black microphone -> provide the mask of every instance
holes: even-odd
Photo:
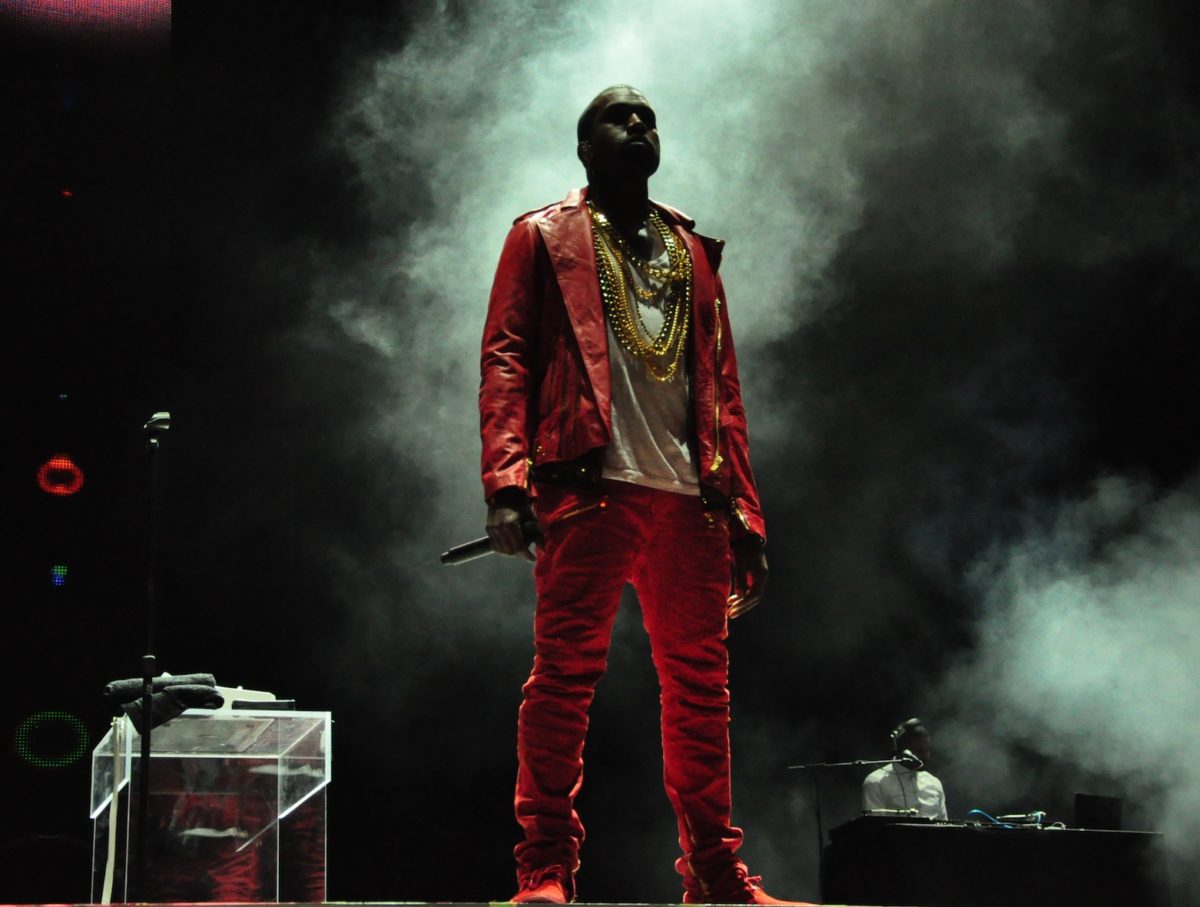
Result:
[[[924,762],[909,749],[903,749],[898,758],[900,763],[915,770],[919,770],[924,767]]]
[[[462,564],[494,553],[489,536],[485,536],[454,547],[442,553],[440,559],[442,564],[449,566]],[[528,520],[521,523],[523,541],[527,545],[540,542],[542,538],[540,527],[535,520]]]

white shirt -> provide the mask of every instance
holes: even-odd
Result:
[[[662,490],[692,495],[700,494],[697,472],[689,444],[690,437],[691,401],[686,360],[670,381],[660,383],[650,375],[640,360],[628,354],[620,344],[606,318],[611,382],[612,439],[606,450],[602,477],[643,485]],[[631,304],[639,305],[643,323],[648,331],[656,334],[664,322],[664,312],[638,300],[632,292]],[[664,268],[669,261],[666,250],[650,264]],[[645,290],[645,285],[635,271],[632,279]]]
[[[944,790],[941,781],[930,772],[922,770],[915,771],[903,765],[891,764],[880,767],[868,775],[862,784],[862,805],[864,810],[883,809],[899,810],[915,808],[920,816],[937,820],[948,819]]]

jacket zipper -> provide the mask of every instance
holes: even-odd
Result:
[[[553,523],[558,523],[562,521],[579,515],[597,508],[603,509],[607,507],[607,500],[602,500],[572,510],[556,518]]]
[[[751,532],[747,519],[736,498],[731,500],[731,509],[747,532]]]
[[[720,318],[721,300],[719,296],[715,297],[716,328],[716,335],[713,382],[713,402],[715,439],[714,456],[709,471],[714,473],[719,470],[723,460],[720,450],[720,432],[719,421],[720,417],[719,386],[722,328]]]

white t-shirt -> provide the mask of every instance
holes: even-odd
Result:
[[[602,477],[684,494],[699,495],[698,475],[689,443],[690,436],[691,404],[688,370],[682,366],[670,381],[662,382],[649,375],[642,360],[627,353],[615,336],[606,317],[611,385],[612,439],[606,450]],[[640,300],[631,291],[631,303],[639,307],[642,321],[651,336],[642,338],[649,343],[656,336],[665,319],[662,310]],[[650,264],[660,268],[668,266],[666,250]],[[649,288],[632,268],[634,280],[644,289]]]
[[[918,815],[935,820],[947,820],[946,800],[942,784],[936,776],[925,770],[915,771],[903,765],[891,764],[880,767],[868,775],[862,784],[862,805],[864,810],[881,809],[917,809]]]

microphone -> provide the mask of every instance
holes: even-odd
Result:
[[[494,553],[489,537],[485,536],[451,548],[441,554],[440,560],[443,565],[452,566],[462,564]],[[539,525],[535,520],[528,520],[521,523],[523,541],[527,545],[542,541],[542,537]]]
[[[915,770],[922,769],[925,763],[909,749],[903,749],[898,756],[898,761],[902,764]]]

